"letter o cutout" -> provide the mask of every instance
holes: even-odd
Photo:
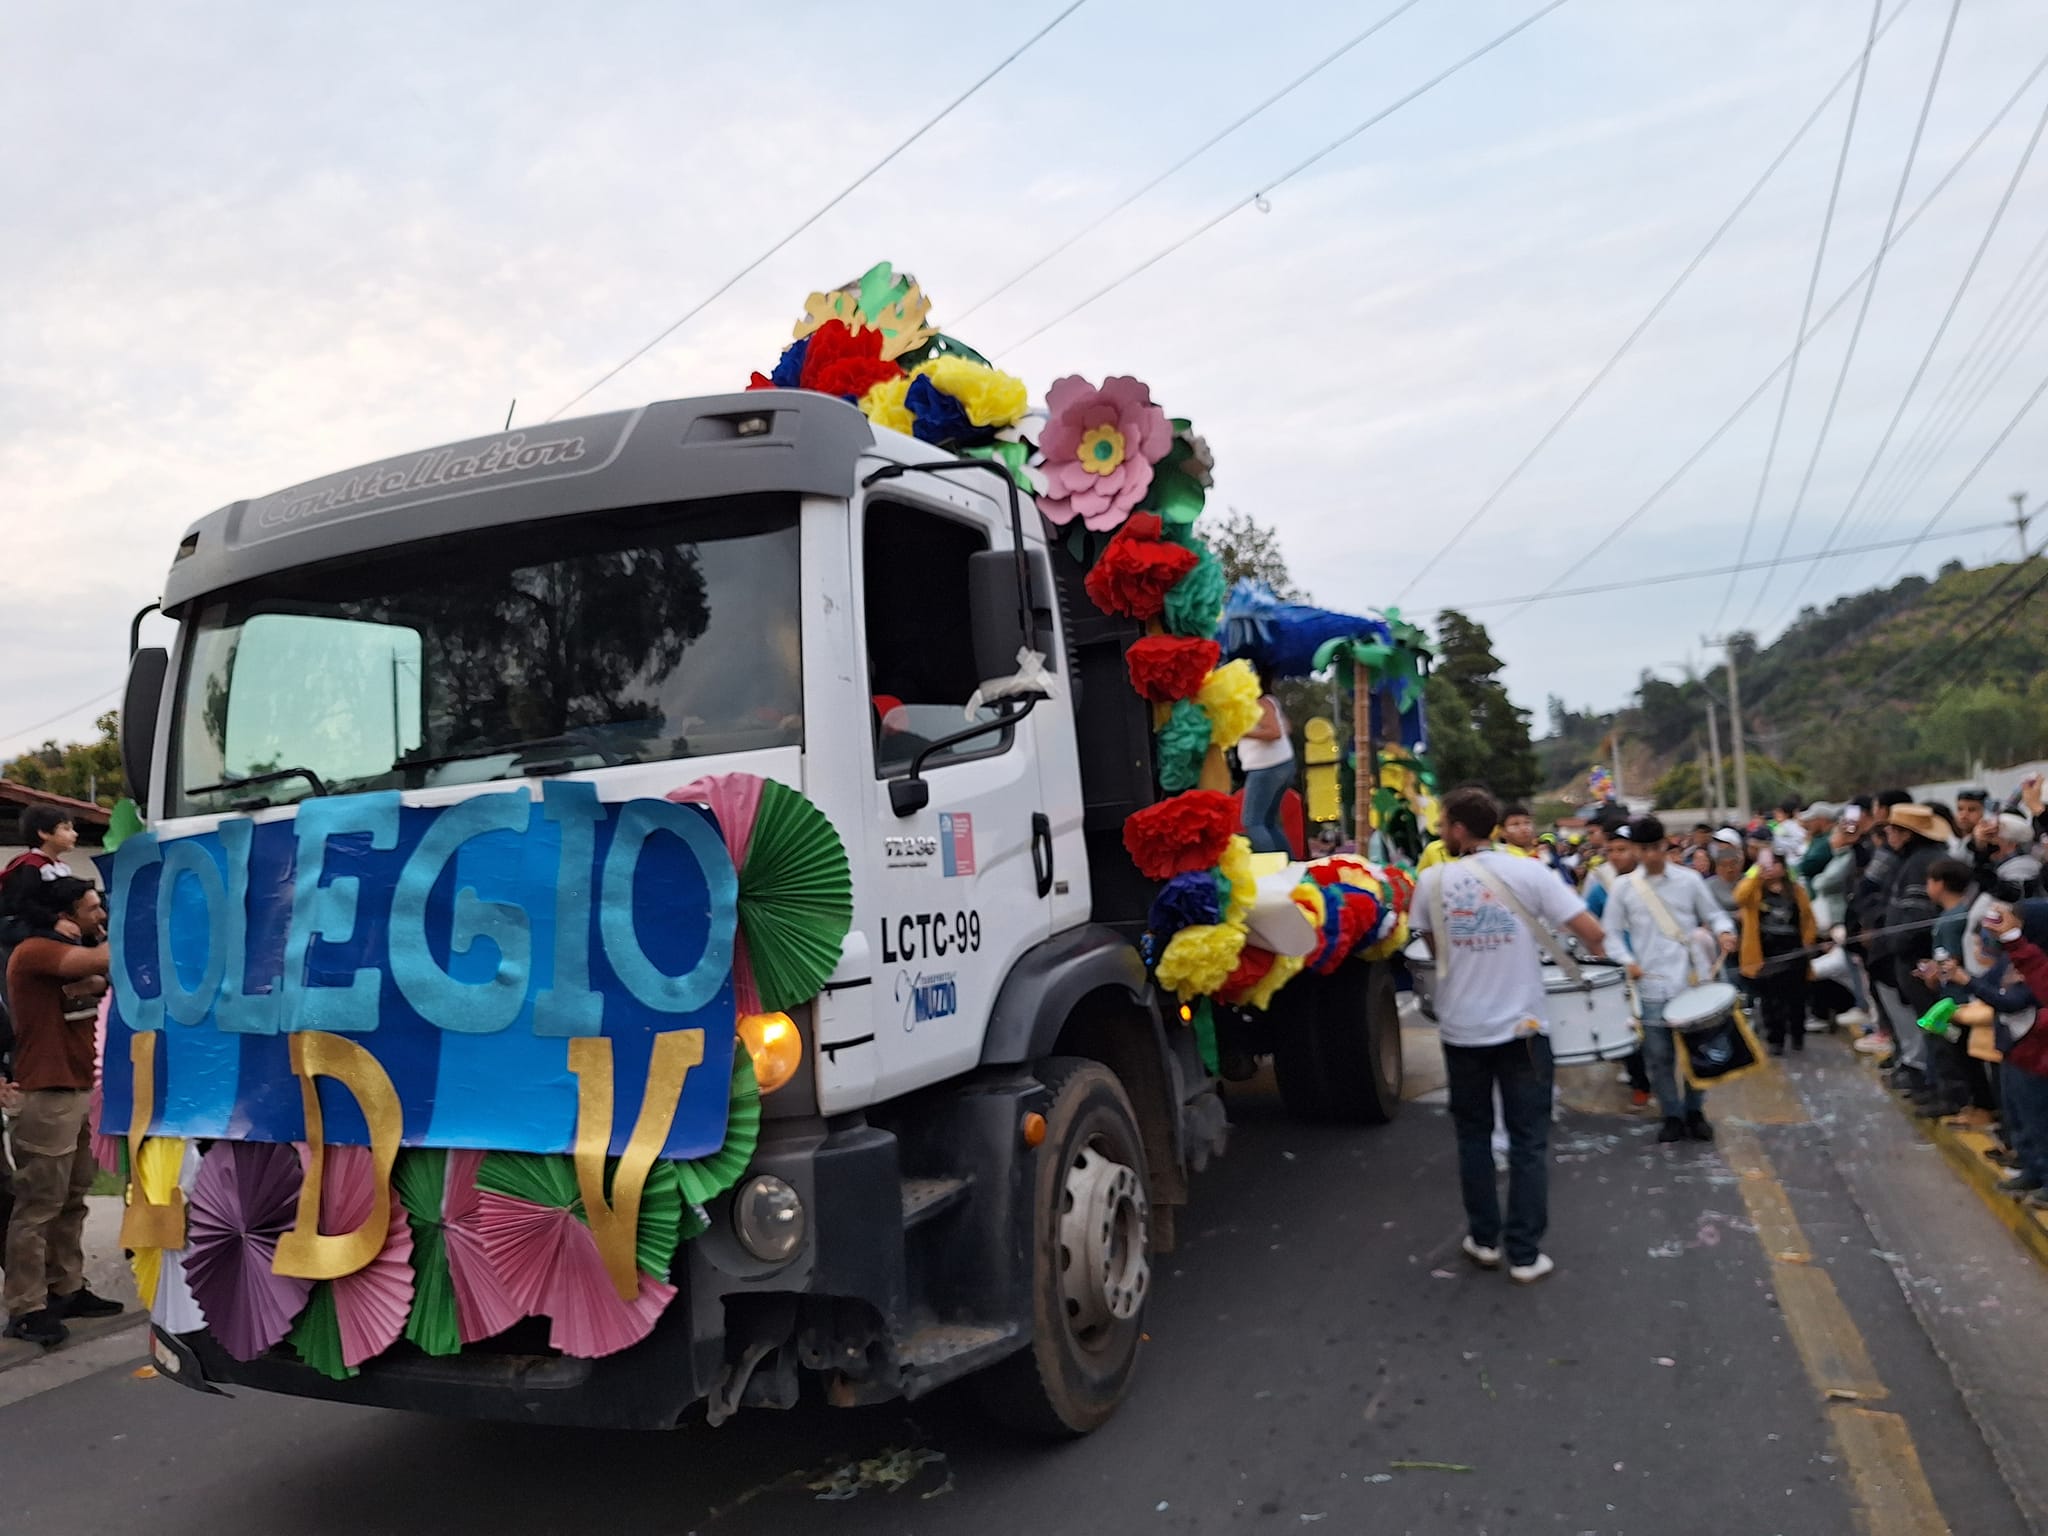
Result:
[[[737,879],[729,855],[710,817],[693,805],[635,799],[622,808],[604,866],[600,903],[600,932],[608,960],[622,983],[639,1002],[659,1013],[684,1014],[703,1007],[713,999],[729,975],[737,916]],[[646,840],[657,831],[668,831],[682,840],[706,877],[710,907],[706,946],[696,965],[684,975],[671,976],[650,962],[638,940],[633,913],[634,875]]]

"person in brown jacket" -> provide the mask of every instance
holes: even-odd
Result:
[[[118,1302],[96,1296],[85,1285],[82,1231],[94,1172],[88,1111],[94,1071],[96,998],[105,991],[109,964],[102,899],[90,883],[69,876],[39,883],[16,910],[29,927],[7,962],[15,1028],[14,1075],[21,1102],[11,1118],[16,1200],[6,1233],[6,1275],[0,1303],[8,1317],[4,1335],[50,1347],[67,1338],[64,1318],[110,1316],[123,1310]]]
[[[1788,1044],[1793,1051],[1803,1051],[1811,965],[1809,951],[1816,941],[1816,923],[1806,891],[1791,878],[1781,858],[1769,849],[1759,853],[1755,866],[1736,888],[1735,898],[1740,927],[1738,957],[1741,974],[1751,985],[1761,1011],[1771,1054],[1783,1056]]]

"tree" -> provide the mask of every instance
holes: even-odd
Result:
[[[1452,609],[1438,615],[1439,656],[1427,686],[1431,747],[1440,784],[1447,787],[1469,780],[1484,783],[1503,800],[1528,800],[1538,785],[1538,762],[1530,737],[1530,713],[1513,704],[1498,676],[1503,665],[1491,649],[1491,639],[1483,625]]]
[[[1683,758],[1678,761],[1655,782],[1651,791],[1655,807],[1659,809],[1680,808],[1692,809],[1705,806],[1709,797],[1705,789],[1697,758]]]
[[[0,776],[32,788],[110,807],[125,792],[118,740],[119,713],[111,710],[96,719],[97,741],[60,745],[52,739],[40,747],[0,766]]]
[[[1977,761],[1993,764],[2012,763],[2033,756],[2042,747],[2044,719],[2039,703],[2027,694],[1993,681],[1944,690],[1921,717],[1917,734],[1922,748],[1931,761],[1965,772]]]
[[[1221,565],[1228,581],[1233,585],[1241,578],[1264,582],[1280,598],[1303,602],[1310,600],[1293,582],[1275,530],[1232,506],[1220,520],[1205,521],[1200,531]]]

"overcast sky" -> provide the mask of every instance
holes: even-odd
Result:
[[[84,731],[120,686],[129,615],[152,599],[182,530],[216,505],[419,446],[543,417],[755,257],[1064,6],[616,3],[576,11],[501,1],[488,5],[77,4],[16,10],[0,60],[0,285],[1,752]],[[1042,392],[1061,373],[1134,372],[1207,433],[1219,462],[1216,498],[1276,525],[1299,582],[1332,607],[1469,608],[1490,626],[1521,703],[1621,704],[1642,668],[1699,660],[1711,625],[1782,628],[1806,567],[1781,570],[1767,592],[1717,579],[1513,609],[1490,598],[1733,562],[1755,497],[1779,395],[1772,387],[1626,535],[1608,539],[1790,350],[1849,107],[1845,89],[1670,307],[1457,551],[1414,578],[1566,408],[1860,52],[1871,14],[1865,0],[1574,0],[1279,189],[1024,346],[1020,339],[1536,10],[1541,0],[1427,0],[956,330]],[[583,408],[729,389],[774,359],[805,296],[886,257],[921,279],[942,325],[1398,2],[1261,7],[1238,0],[1089,0],[949,119]],[[1916,535],[2043,378],[2030,252],[2048,232],[2048,152],[2029,171],[1873,484],[1842,543]],[[1819,549],[1865,470],[2048,102],[2044,76],[1888,257],[1789,551]],[[1815,306],[1830,304],[1877,252],[1951,0],[1910,0],[1874,54]],[[1910,213],[2048,51],[2048,11],[2035,0],[1967,0],[1904,202]],[[1859,307],[1853,296],[1804,353],[1750,558],[1777,550]],[[1956,529],[2010,516],[2007,493],[2035,484],[2046,411],[2017,430],[1944,520]],[[1821,564],[1799,602],[1864,588],[1891,569],[1891,552]],[[1959,363],[1953,440],[1890,469]],[[2009,554],[2011,532],[1929,540],[1907,568]],[[1986,325],[2007,351],[1969,352]]]

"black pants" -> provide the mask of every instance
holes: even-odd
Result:
[[[1786,974],[1765,973],[1749,982],[1760,1010],[1768,1043],[1773,1047],[1781,1047],[1789,1042],[1793,1049],[1803,1049],[1806,1022],[1807,978],[1795,970]]]
[[[1450,1110],[1456,1132],[1461,1190],[1471,1239],[1488,1249],[1504,1245],[1510,1265],[1530,1265],[1539,1255],[1547,1224],[1547,1142],[1552,1106],[1553,1063],[1550,1044],[1544,1036],[1532,1035],[1497,1045],[1473,1047],[1444,1045]],[[1503,1225],[1491,1149],[1496,1084],[1509,1141],[1509,1183],[1506,1219]]]

